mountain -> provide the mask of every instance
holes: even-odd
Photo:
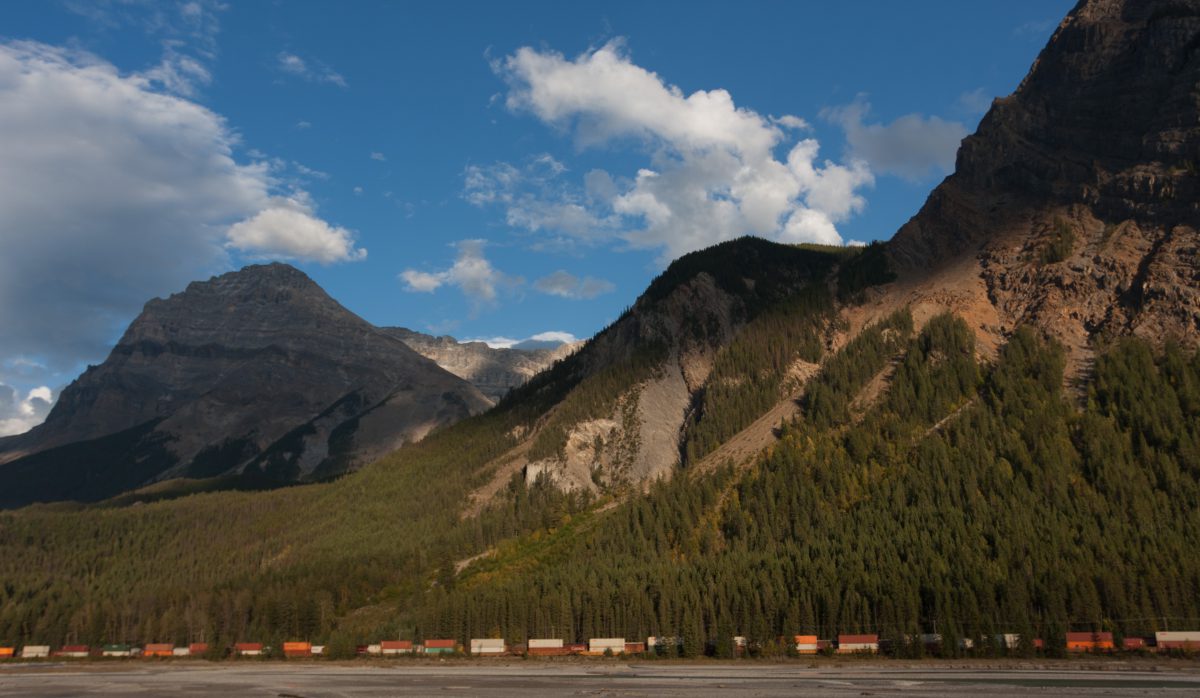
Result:
[[[1096,340],[1131,334],[1157,343],[1169,337],[1194,347],[1200,342],[1200,232],[1200,178],[1196,175],[1200,154],[1199,54],[1195,42],[1200,19],[1194,1],[1134,2],[1095,0],[1082,3],[1063,21],[1013,96],[997,99],[975,133],[963,140],[954,173],[933,191],[924,207],[887,245],[889,257],[901,280],[876,292],[879,310],[865,314],[871,318],[909,304],[927,315],[948,309],[966,316],[992,353],[1018,325],[1033,324],[1063,342],[1079,371],[1089,367]]]
[[[40,506],[0,514],[0,643],[79,641],[234,641],[309,638],[352,656],[354,645],[385,638],[471,637],[676,637],[681,655],[733,656],[733,636],[748,636],[750,653],[783,656],[782,636],[878,632],[898,655],[919,657],[928,649],[910,638],[935,631],[947,639],[934,651],[945,656],[1011,654],[1062,654],[1069,630],[1141,636],[1200,612],[1200,354],[1190,320],[1198,285],[1185,242],[1195,233],[1170,143],[1195,144],[1200,2],[1084,0],[1067,17],[1016,94],[997,103],[959,155],[959,168],[893,240],[861,249],[782,245],[747,237],[678,258],[610,327],[482,412],[406,445],[336,481],[258,492],[216,492],[161,501],[148,489],[88,507]],[[1173,188],[1118,183],[1142,171],[1169,177]],[[1131,99],[1191,94],[1146,108],[1124,101]],[[1020,634],[1016,647],[997,647],[997,633]],[[1098,325],[1088,313],[1107,302],[1113,308]]]
[[[494,402],[498,401],[510,390],[527,382],[532,376],[573,352],[581,343],[545,342],[523,342],[510,348],[494,348],[481,341],[461,342],[450,336],[432,336],[400,327],[385,327],[380,330],[399,339],[415,351],[432,360],[446,370],[473,384],[487,397]]]
[[[190,285],[181,293],[148,302],[102,365],[92,367],[65,389],[45,422],[26,434],[0,440],[0,472],[6,483],[0,506],[59,499],[94,500],[165,479],[241,475],[246,481],[288,482],[336,475],[490,405],[476,389],[343,308],[301,271],[284,264],[257,265]]]

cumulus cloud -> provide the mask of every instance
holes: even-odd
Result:
[[[847,105],[823,110],[822,117],[843,127],[851,157],[864,159],[875,172],[896,175],[912,181],[920,181],[932,175],[946,174],[953,170],[957,148],[968,132],[961,122],[944,120],[938,117],[913,114],[902,116],[887,124],[863,122],[871,107],[862,97]]]
[[[561,269],[546,276],[536,280],[533,285],[536,290],[546,294],[572,299],[590,299],[612,291],[616,288],[613,283],[603,279],[587,276],[580,278]]]
[[[303,79],[310,82],[333,84],[342,88],[347,88],[348,84],[344,77],[320,61],[305,59],[296,54],[284,51],[277,54],[277,66],[280,71]]]
[[[455,286],[476,304],[476,308],[484,304],[495,304],[500,290],[516,288],[525,282],[520,276],[510,276],[496,269],[484,255],[486,240],[471,239],[458,242],[455,246],[458,253],[454,264],[449,268],[441,271],[429,272],[406,268],[399,276],[408,292],[431,293],[444,286]]]
[[[280,197],[274,200],[270,206],[246,220],[238,222],[229,228],[227,246],[245,252],[251,257],[314,261],[325,264],[366,259],[367,249],[356,248],[352,233],[344,228],[333,226],[314,216],[310,203],[304,199]]]
[[[579,148],[619,142],[639,144],[651,157],[632,177],[590,176],[584,193],[548,198],[533,190],[528,199],[517,195],[475,201],[505,205],[510,225],[536,230],[550,227],[546,216],[530,217],[523,214],[549,202],[557,213],[565,202],[581,207],[580,220],[621,222],[609,232],[635,247],[664,249],[667,258],[748,233],[779,239],[837,244],[842,241],[835,225],[866,204],[858,191],[874,182],[864,163],[852,161],[844,164],[818,160],[818,143],[809,137],[794,145],[785,159],[777,159],[775,149],[785,142],[786,132],[807,129],[807,123],[795,116],[768,117],[736,104],[726,90],[697,91],[689,95],[633,62],[619,40],[571,59],[558,53],[525,47],[492,65],[509,85],[506,103],[511,110],[531,113],[545,123],[572,133]],[[579,229],[552,221],[557,232],[575,236]]]
[[[53,402],[53,395],[50,387],[42,386],[30,389],[23,398],[16,389],[0,382],[0,437],[23,433],[44,420],[50,409]]]
[[[384,162],[387,158],[383,153],[379,152],[371,152],[369,155],[370,159],[377,161]]]
[[[343,248],[345,259],[361,258],[361,252],[345,245],[345,230],[320,222],[303,191],[289,191],[281,198],[280,185],[267,162],[238,163],[233,156],[238,138],[221,116],[195,103],[157,88],[155,82],[143,74],[121,74],[114,66],[93,56],[32,42],[0,43],[0,241],[0,362],[21,355],[46,363],[47,376],[102,357],[118,334],[149,298],[178,290],[189,281],[229,267],[231,248],[253,255],[329,261]],[[265,229],[282,206],[299,225],[294,239],[279,230],[269,235]],[[228,235],[238,221],[244,221],[235,239]]]

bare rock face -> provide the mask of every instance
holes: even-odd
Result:
[[[994,344],[1020,323],[1032,323],[1063,340],[1076,359],[1086,358],[1097,338],[1133,334],[1158,342],[1173,339],[1191,345],[1200,344],[1200,70],[1200,0],[1083,0],[1064,20],[1014,95],[996,100],[975,134],[963,140],[955,171],[931,195],[923,208],[888,244],[888,252],[902,279],[879,293],[878,305],[941,303],[938,294],[954,294],[954,309],[974,318],[981,338]]]
[[[533,446],[522,450],[512,464],[520,466],[528,483],[544,477],[563,490],[618,491],[672,476],[681,464],[680,446],[689,412],[709,377],[714,358],[757,313],[811,285],[827,283],[839,258],[831,253],[776,244],[756,238],[740,238],[678,258],[618,320],[553,369],[543,373],[515,393],[516,399],[535,405],[542,396],[561,396],[538,422],[528,437]],[[511,470],[500,469],[497,478],[511,477]]]
[[[102,365],[91,367],[65,390],[44,424],[23,435],[0,440],[0,474],[8,485],[0,505],[57,499],[97,499],[165,478],[236,475],[280,483],[325,477],[351,469],[433,429],[486,409],[491,404],[478,390],[342,307],[299,270],[283,264],[253,266],[189,286],[184,292],[148,302]]]
[[[495,404],[512,389],[525,383],[536,374],[572,353],[581,346],[581,342],[567,343],[551,348],[494,348],[483,342],[461,342],[450,336],[432,336],[400,327],[386,327],[381,331],[399,339],[418,353],[432,360],[449,372],[473,384]]]

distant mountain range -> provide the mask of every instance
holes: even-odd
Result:
[[[434,336],[417,332],[401,327],[384,327],[382,331],[399,339],[415,351],[432,360],[446,370],[471,383],[493,402],[499,401],[510,390],[523,384],[533,376],[556,361],[568,356],[583,343],[527,340],[506,348],[494,348],[482,341],[461,341],[449,336]]]
[[[0,475],[5,480],[0,506],[64,499],[91,501],[173,478],[210,479],[213,486],[259,487],[325,478],[343,473],[438,428],[479,412],[570,349],[494,350],[481,343],[458,344],[450,337],[434,338],[397,328],[376,328],[342,307],[299,270],[284,264],[254,265],[189,287],[182,293],[148,302],[102,365],[92,367],[65,389],[45,423],[25,434],[0,439]]]

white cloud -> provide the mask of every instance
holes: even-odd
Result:
[[[476,308],[483,304],[495,304],[499,290],[516,288],[525,282],[523,278],[507,275],[496,269],[484,255],[486,240],[470,239],[455,243],[458,253],[455,262],[449,269],[433,272],[425,272],[413,269],[406,269],[399,275],[407,291],[431,293],[446,285],[455,286],[476,304]]]
[[[282,72],[299,77],[307,81],[312,82],[333,84],[339,87],[347,88],[348,84],[344,77],[320,61],[312,60],[307,60],[293,53],[282,51],[277,56],[277,67]]]
[[[310,260],[325,264],[366,259],[367,250],[355,247],[353,234],[345,228],[332,226],[313,215],[311,205],[307,200],[281,197],[274,200],[270,206],[250,218],[235,224],[229,228],[227,246],[248,253],[251,257],[296,260]]]
[[[386,161],[386,157],[383,153],[379,152],[371,152],[369,155],[370,159],[381,162]]]
[[[467,182],[468,199],[478,204],[497,203],[506,207],[508,224],[525,229],[578,235],[581,229],[601,233],[622,238],[634,247],[661,248],[670,257],[749,233],[780,239],[841,243],[835,224],[862,208],[864,201],[858,191],[874,182],[864,163],[817,162],[817,142],[809,138],[797,144],[783,162],[773,152],[785,139],[785,130],[804,130],[808,124],[794,115],[771,118],[737,105],[726,90],[698,91],[688,95],[630,60],[621,42],[615,41],[570,60],[558,53],[525,47],[492,66],[510,84],[506,102],[510,109],[532,113],[546,123],[571,132],[580,148],[619,142],[639,143],[650,152],[650,160],[630,179],[589,176],[585,192],[547,197],[535,188],[511,191],[502,187],[474,188],[486,194],[472,197],[471,172]],[[567,204],[579,207],[570,224],[543,214],[546,207],[559,214]],[[491,182],[507,183],[500,168],[493,168]],[[595,198],[607,188],[604,200]]]
[[[35,357],[47,366],[46,383],[54,384],[48,374],[76,369],[79,363],[101,359],[117,335],[148,299],[181,289],[189,281],[229,268],[228,241],[256,256],[284,255],[295,258],[330,259],[330,244],[312,244],[325,232],[336,242],[341,230],[316,219],[303,191],[291,190],[285,198],[305,228],[306,247],[282,236],[248,235],[232,242],[227,236],[232,223],[263,223],[258,214],[280,207],[279,184],[266,161],[240,165],[233,157],[238,138],[221,116],[191,101],[158,90],[145,74],[121,75],[113,65],[89,55],[31,42],[0,43],[0,279],[0,363],[18,356]],[[346,258],[360,254],[349,247]]]
[[[593,189],[599,190],[603,186],[599,181],[608,175],[597,169],[586,176],[585,181],[595,183],[582,193],[566,184],[560,177],[567,171],[563,164],[546,153],[531,159],[520,168],[501,161],[490,166],[470,165],[464,170],[464,199],[476,206],[499,204],[504,207],[508,226],[533,232],[564,233],[578,240],[586,240],[612,236],[621,222],[612,215],[603,216],[597,211],[596,200],[592,198]],[[615,194],[615,188],[610,186],[606,200]]]
[[[944,120],[938,117],[913,114],[902,116],[888,124],[877,123],[869,124],[863,122],[871,106],[861,97],[848,105],[823,110],[822,116],[843,127],[851,155],[866,161],[874,171],[896,175],[912,181],[922,180],[932,175],[945,174],[953,170],[956,153],[960,143],[967,134],[967,128],[960,122]]]
[[[500,349],[528,347],[538,347],[547,345],[568,344],[577,342],[578,338],[571,333],[562,331],[548,331],[535,334],[525,339],[518,339],[500,336],[487,338],[466,339],[462,342],[483,342],[493,349]]]
[[[786,128],[797,130],[808,130],[812,127],[802,118],[792,115],[785,115],[780,117],[775,117],[771,120],[777,124]]]
[[[93,23],[108,29],[131,27],[159,40],[162,47],[162,57],[156,65],[142,71],[140,75],[161,89],[183,96],[192,96],[201,88],[211,83],[212,77],[208,65],[217,55],[217,39],[220,29],[219,14],[228,8],[221,0],[193,0],[181,3],[119,2],[80,2],[70,0],[63,5],[68,10],[87,18]]]
[[[295,169],[295,171],[306,177],[324,180],[328,180],[331,176],[329,173],[308,167],[301,163],[292,160],[291,166]]]
[[[546,276],[536,280],[533,285],[539,292],[570,299],[589,299],[613,291],[616,287],[612,283],[606,280],[588,276],[580,278],[563,270],[558,270]]]
[[[159,85],[167,91],[187,97],[194,96],[200,87],[209,85],[212,80],[211,73],[205,65],[193,57],[179,53],[169,42],[164,48],[164,55],[159,64],[143,72],[142,75],[151,82]]]
[[[312,123],[306,120],[301,120],[297,122],[295,127],[299,130],[303,130],[308,129],[312,127]]]
[[[0,437],[23,433],[43,421],[49,412],[54,400],[51,388],[44,386],[33,388],[22,399],[16,389],[0,382]]]

